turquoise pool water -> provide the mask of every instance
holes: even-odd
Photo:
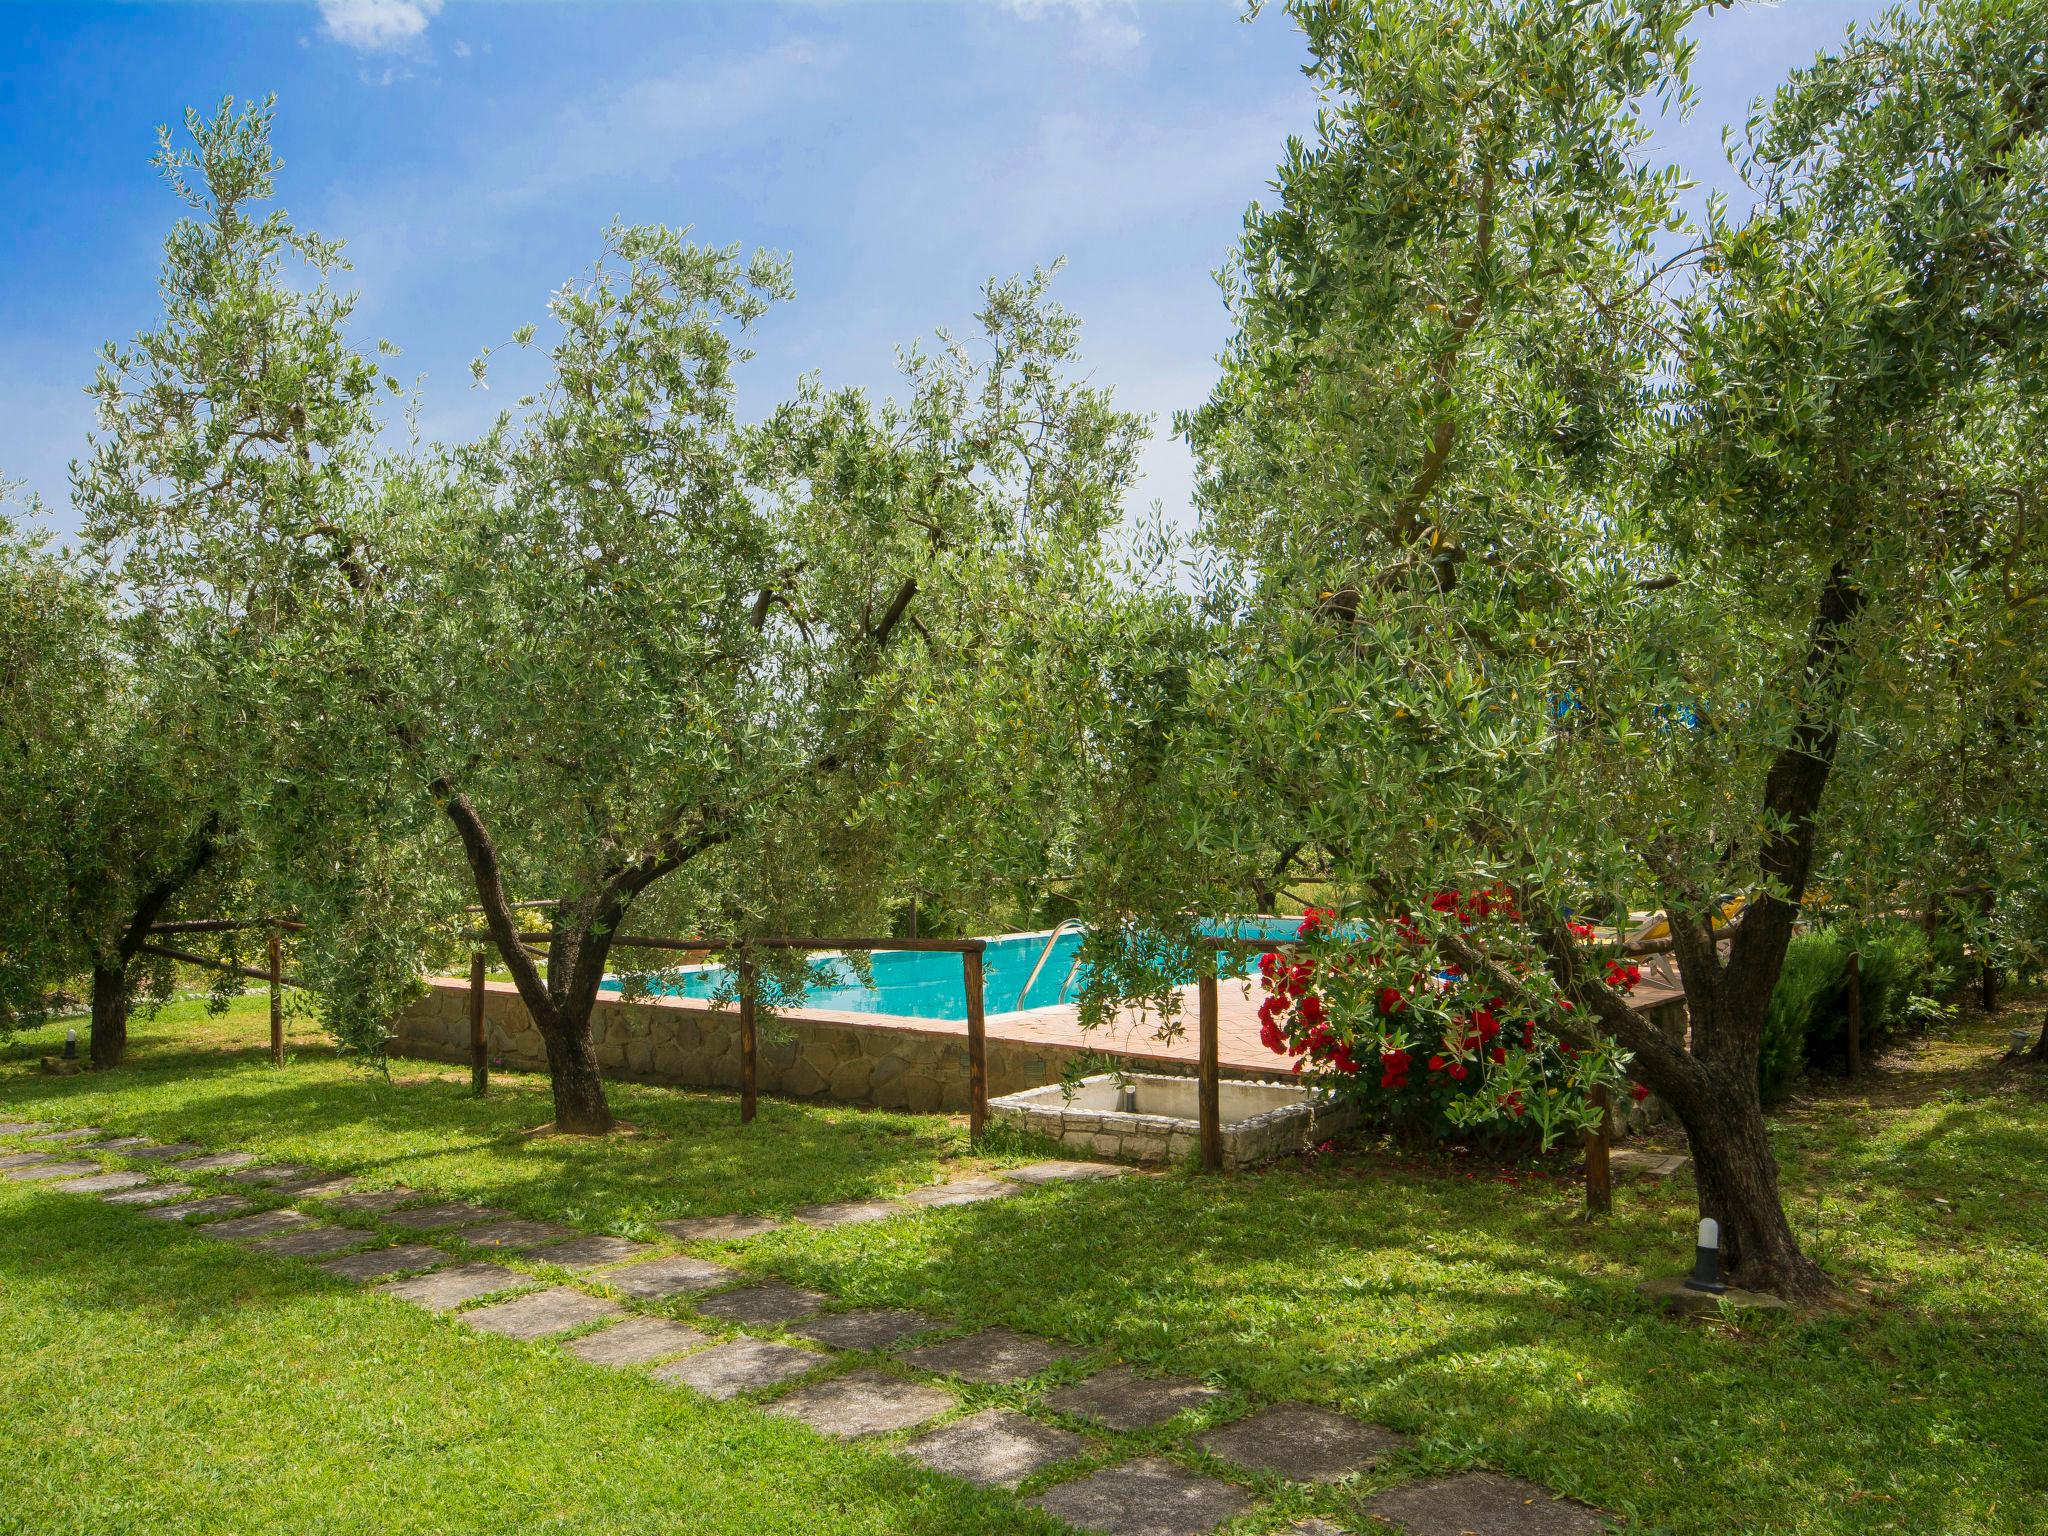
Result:
[[[951,953],[882,952],[872,955],[873,986],[860,982],[843,958],[821,957],[810,966],[813,980],[806,989],[804,1007],[944,1020],[965,1020],[966,1004],[960,955]],[[1061,933],[1025,997],[1024,988],[1047,945],[1048,933],[1002,935],[989,940],[983,957],[985,1010],[990,1015],[1074,1000],[1080,980],[1069,976],[1083,935],[1071,930]],[[722,966],[687,969],[657,980],[650,990],[664,995],[709,999],[729,992],[729,980]],[[1208,925],[1209,932],[1253,939],[1294,936],[1297,918]],[[604,990],[617,992],[618,982],[607,979]]]

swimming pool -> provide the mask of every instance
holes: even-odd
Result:
[[[884,951],[872,955],[873,986],[861,983],[843,957],[824,955],[813,961],[803,1006],[816,1009],[957,1021],[967,1018],[961,959],[956,953]],[[985,1012],[990,1015],[1074,1001],[1080,978],[1070,976],[1083,935],[1078,929],[1060,931],[1034,981],[1032,974],[1054,931],[1002,935],[989,938],[983,957]],[[686,967],[655,979],[648,990],[658,995],[706,999],[730,993],[729,979],[723,966]],[[1299,919],[1247,919],[1204,925],[1209,932],[1253,939],[1294,937]],[[606,978],[604,991],[618,992],[617,978]]]

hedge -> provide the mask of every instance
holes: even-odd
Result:
[[[1860,1043],[1866,1056],[1882,1050],[1903,1024],[1910,999],[1945,992],[1949,980],[1933,942],[1922,926],[1903,920],[1886,920],[1858,927],[1837,926],[1794,936],[1766,1015],[1759,1068],[1760,1090],[1767,1101],[1781,1098],[1801,1072],[1846,1072],[1848,962],[1851,954],[1859,954],[1863,1004]]]

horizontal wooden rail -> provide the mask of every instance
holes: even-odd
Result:
[[[241,920],[216,919],[173,920],[152,924],[147,931],[152,934],[196,934],[219,933],[259,929],[304,931],[307,925],[299,919],[286,917],[267,917]]]
[[[667,951],[710,951],[747,948],[813,951],[884,951],[982,954],[988,945],[983,939],[779,938],[722,939],[702,938],[674,939],[622,935],[610,941],[612,948],[628,947]],[[546,947],[553,942],[549,933],[522,933],[517,936],[523,946]],[[473,932],[463,935],[470,942],[493,942],[489,932]]]
[[[267,982],[273,979],[271,971],[263,968],[229,964],[219,960],[163,945],[145,943],[140,946],[140,952],[204,968],[208,968]],[[304,984],[296,978],[280,974],[276,979],[283,985],[303,988]]]

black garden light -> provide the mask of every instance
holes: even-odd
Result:
[[[1685,1287],[1691,1290],[1715,1294],[1724,1293],[1727,1288],[1721,1277],[1720,1231],[1717,1219],[1710,1217],[1701,1218],[1698,1229],[1695,1270],[1684,1281]]]
[[[67,1035],[63,1051],[63,1060],[77,1060],[77,1047],[78,1037],[76,1028],[72,1027],[67,1030]]]

